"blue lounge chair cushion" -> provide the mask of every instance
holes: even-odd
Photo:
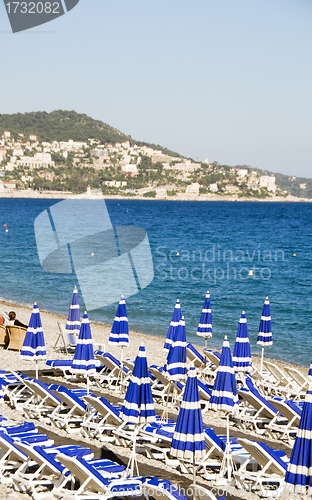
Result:
[[[250,376],[246,376],[246,383],[249,391],[255,395],[262,403],[274,413],[277,414],[278,410],[268,401],[266,399],[259,391],[255,386],[253,383],[252,379]],[[241,391],[247,391],[247,389],[243,388],[242,387]]]
[[[216,435],[213,429],[208,427],[204,427],[204,431],[210,438],[215,444],[217,446],[224,452],[226,447],[222,440]]]
[[[188,345],[187,343],[187,348],[191,350],[198,359],[204,364],[205,364],[205,359],[196,349],[193,345],[189,343]]]
[[[72,399],[73,403],[74,401],[76,405],[81,407],[84,411],[86,408],[86,404],[72,391],[63,386],[60,386],[58,390],[58,392],[63,393],[65,393],[68,397]]]
[[[14,426],[7,426],[3,425],[3,427],[0,427],[1,431],[3,431],[9,435],[19,434],[34,431],[36,430],[35,426],[33,422],[24,422],[23,424]]]
[[[284,467],[285,473],[287,470],[288,464],[283,461],[280,457],[278,453],[277,453],[266,444],[262,442],[258,442],[258,445],[262,447],[283,469]]]

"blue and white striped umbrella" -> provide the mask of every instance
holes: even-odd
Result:
[[[271,322],[270,309],[269,300],[267,296],[266,298],[263,307],[260,323],[258,336],[257,343],[258,344],[262,346],[268,346],[273,344],[272,334],[271,327]]]
[[[230,346],[226,335],[224,339],[220,362],[217,373],[208,407],[214,410],[221,410],[235,413],[238,409],[238,399],[237,388]]]
[[[307,495],[312,495],[312,390],[308,390],[306,394],[305,400],[299,425],[297,434],[291,455],[285,480],[288,486],[286,491],[290,493],[293,491]]]
[[[196,335],[203,337],[207,340],[208,338],[212,337],[212,316],[210,300],[210,295],[209,291],[207,291],[203,308],[199,324],[197,330]]]
[[[180,321],[182,316],[181,313],[181,306],[178,298],[176,302],[176,303],[172,318],[168,331],[164,346],[164,350],[165,350],[169,351],[172,345],[173,340],[175,333]]]
[[[73,373],[88,376],[92,375],[96,372],[92,338],[90,326],[88,317],[87,312],[85,312],[82,321],[80,331],[74,356],[71,370]]]
[[[21,352],[21,357],[25,359],[33,358],[40,359],[46,359],[46,351],[43,332],[39,309],[35,301],[33,308],[28,327]]]
[[[73,292],[72,302],[70,308],[67,321],[66,324],[66,329],[70,335],[75,335],[73,334],[79,335],[80,329],[80,311],[79,306],[78,291],[76,286],[75,285]]]
[[[237,336],[234,348],[233,355],[233,365],[236,373],[237,372],[247,373],[252,371],[252,362],[250,346],[248,333],[247,320],[244,310],[239,321]]]
[[[186,334],[184,317],[182,316],[175,334],[172,345],[167,357],[166,370],[170,378],[176,380],[185,380],[187,375],[186,360],[187,362],[186,345]]]
[[[190,367],[182,401],[171,445],[170,454],[175,457],[194,462],[200,460],[204,457],[206,448],[199,394],[195,367]]]
[[[128,345],[129,341],[128,316],[127,316],[126,303],[123,294],[119,302],[119,303],[109,339],[109,343],[115,345],[117,344],[122,347]]]
[[[136,358],[133,370],[122,407],[121,417],[122,417],[124,421],[139,424],[144,424],[156,421],[152,393],[145,349],[145,348],[142,344],[139,349],[139,352]]]

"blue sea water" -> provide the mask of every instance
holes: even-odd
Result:
[[[154,267],[154,280],[144,289],[126,300],[130,327],[141,332],[166,337],[176,299],[180,299],[182,311],[186,321],[187,338],[191,342],[203,344],[204,340],[195,335],[206,291],[210,289],[213,318],[213,337],[207,341],[212,348],[221,348],[223,336],[227,335],[233,348],[241,311],[246,312],[252,353],[259,354],[261,348],[256,343],[260,318],[264,299],[269,296],[272,317],[273,345],[265,350],[266,357],[309,366],[312,356],[311,313],[312,301],[312,204],[306,203],[191,202],[163,201],[107,200],[106,203],[113,225],[134,225],[146,229],[152,251]],[[67,314],[71,299],[73,286],[78,283],[74,274],[49,274],[40,267],[34,232],[34,220],[42,211],[61,200],[6,199],[0,198],[0,296],[6,299],[29,305],[36,301],[41,309]],[[118,304],[112,305],[89,312],[90,319],[112,324]],[[5,232],[4,223],[8,224],[9,232]],[[253,270],[253,276],[248,276],[249,270]],[[84,301],[80,298],[82,310]]]

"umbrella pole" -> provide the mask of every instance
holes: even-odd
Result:
[[[193,485],[196,485],[196,473],[195,458],[195,450],[193,453]]]
[[[229,427],[229,415],[227,412],[227,440],[226,447],[227,459],[227,463],[228,481],[232,480],[231,479],[231,469],[230,458],[231,460],[230,451],[230,446]]]
[[[38,361],[36,357],[36,378],[38,381]]]
[[[263,367],[264,351],[264,346],[262,346],[261,359],[260,366],[260,370],[261,376],[263,371]]]
[[[88,396],[90,391],[89,390],[89,378],[87,374],[87,394]]]

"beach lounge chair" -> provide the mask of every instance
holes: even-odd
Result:
[[[69,359],[71,360],[47,360],[46,363],[47,367],[51,369],[56,376],[62,376],[67,379],[72,379],[73,375],[71,371],[72,365],[73,360]]]
[[[160,369],[150,365],[149,370],[150,372],[155,379],[151,386],[152,392],[153,397],[155,401],[164,404],[166,404],[167,399],[171,393],[171,401],[173,397],[173,388],[172,383],[164,371],[160,371]]]
[[[142,491],[144,496],[147,500],[151,499],[164,500],[188,500],[180,491],[177,487],[173,485],[170,481],[162,480],[152,477],[142,478]],[[216,497],[211,497],[211,500],[217,500]]]
[[[47,492],[37,493],[36,486],[40,487],[53,485],[57,489],[64,481],[67,482],[67,477],[69,473],[59,461],[54,457],[61,453],[65,456],[78,458],[81,460],[86,459],[86,455],[83,456],[79,451],[75,454],[75,450],[66,450],[66,446],[54,449],[55,453],[48,453],[46,449],[36,446],[32,448],[23,443],[17,445],[27,457],[27,460],[17,469],[12,478],[15,488],[19,491],[31,493],[34,498],[46,498]],[[119,477],[125,469],[125,467],[106,459],[94,459],[96,460],[85,460],[90,464],[104,476],[111,478]],[[33,463],[37,466],[35,471]],[[73,448],[79,448],[78,446]]]
[[[61,401],[61,402],[52,412],[49,416],[51,424],[56,427],[66,430],[69,433],[79,433],[84,419],[88,413],[87,405],[82,400],[75,392],[68,389],[66,387],[60,386],[58,389],[53,391]]]
[[[131,371],[123,364],[122,369],[122,378],[121,375],[121,365],[120,361],[116,359],[113,355],[99,351],[95,351],[94,355],[97,360],[103,365],[103,368],[98,372],[94,378],[96,383],[100,388],[107,387],[111,389],[116,387],[121,380],[125,381],[125,379],[131,375]]]
[[[287,469],[287,462],[284,461],[277,452],[273,451],[269,446],[264,443],[260,443],[244,439],[237,439],[238,443],[242,445],[245,449],[256,461],[259,465],[260,469],[257,471],[247,471],[247,461],[243,463],[237,472],[234,472],[234,476],[240,488],[250,491],[250,487],[263,497],[274,496],[276,499],[283,491],[284,480]]]
[[[213,367],[217,368],[219,366],[221,355],[218,351],[213,351],[208,349],[204,349],[204,353],[207,358],[209,359],[213,366],[212,365],[212,369]]]
[[[70,471],[70,475],[66,477],[61,478],[59,486],[55,489],[54,494],[58,496],[68,496],[68,490],[66,490],[67,477],[71,484],[73,479],[79,482],[80,486],[74,492],[70,491],[72,500],[87,498],[96,500],[98,498],[108,498],[116,496],[130,497],[133,496],[140,496],[142,492],[142,479],[139,478],[111,479],[108,476],[104,477],[103,471],[99,472],[96,468],[87,462],[78,458],[69,457],[63,454],[58,454],[57,459],[66,469]]]
[[[239,397],[245,402],[245,406],[240,405],[240,410],[239,414],[234,416],[234,420],[238,423],[239,427],[245,430],[247,429],[252,430],[259,434],[265,434],[265,425],[267,424],[278,415],[278,411],[260,392],[254,385],[251,377],[246,375],[246,383],[248,387],[238,390]],[[287,422],[287,419],[281,417],[278,421],[279,424]]]
[[[25,385],[29,387],[29,389],[33,391],[33,396],[28,400],[23,403],[22,408],[23,412],[31,419],[36,418],[42,421],[46,422],[50,422],[49,416],[51,412],[55,410],[58,406],[62,404],[61,399],[54,393],[50,390],[47,384],[43,383],[36,379],[32,380],[28,379],[24,381]]]
[[[302,412],[302,410],[292,401],[288,400],[284,400],[276,398],[273,398],[268,401],[278,410],[278,413],[266,427],[266,432],[271,439],[276,439],[286,440],[292,445],[297,432]],[[283,416],[286,420],[287,418],[287,423],[283,425],[276,423],[276,419],[277,420]]]
[[[288,376],[282,368],[275,364],[267,361],[263,361],[265,366],[273,378],[272,382],[265,381],[262,388],[265,393],[269,395],[274,395],[278,396],[282,394],[281,391],[285,392],[285,390],[289,389],[291,390],[293,385],[293,381],[290,376]]]
[[[307,390],[308,390],[309,386],[309,382],[307,378],[298,370],[292,367],[285,367],[285,370],[289,376],[293,381],[295,389],[297,385],[296,395],[296,399],[303,398],[304,398]]]
[[[53,348],[55,351],[60,340],[62,344],[62,349],[63,347],[65,351],[67,355],[69,351],[74,352],[76,348],[78,337],[74,334],[70,334],[68,330],[66,330],[66,323],[61,322],[57,321],[58,326],[59,330],[59,334]]]
[[[115,406],[110,403],[103,397],[99,398],[87,395],[82,399],[95,410],[85,417],[85,419],[82,423],[82,428],[81,432],[91,438],[97,438],[105,442],[105,441],[114,442],[116,437],[112,435],[112,432],[122,425],[123,421],[119,415],[120,413],[120,408]]]
[[[9,338],[9,343],[7,349],[10,350],[16,350],[21,351],[26,333],[27,329],[17,326],[7,326],[7,331]]]
[[[187,357],[191,363],[191,366],[194,366],[199,369],[203,369],[206,368],[206,364],[207,364],[205,359],[193,345],[189,343],[186,347]]]

